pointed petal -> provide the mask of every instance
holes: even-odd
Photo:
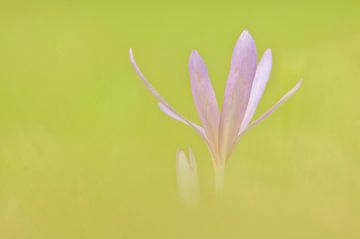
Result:
[[[191,125],[186,121],[182,118],[180,117],[172,111],[166,106],[160,102],[158,102],[158,105],[161,111],[170,117],[178,121],[190,126],[194,127],[200,134],[205,140],[206,138],[204,129],[200,126],[194,123],[191,123]]]
[[[253,39],[248,31],[244,31],[239,38],[233,52],[230,71],[227,82],[221,115],[220,126],[220,134],[219,136],[220,140],[219,145],[221,145],[221,152],[222,158],[227,158],[233,146],[240,128],[241,123],[245,113],[249,98],[252,84],[255,75],[257,58],[256,47]]]
[[[191,84],[193,98],[195,103],[198,114],[210,143],[215,150],[217,147],[218,136],[219,118],[219,112],[218,105],[215,94],[214,90],[210,81],[205,63],[200,56],[197,51],[192,51],[189,62],[189,68]]]
[[[132,49],[130,47],[129,51],[130,59],[133,66],[139,76],[154,97],[160,102],[162,106],[161,109],[166,109],[167,112],[171,112],[171,113],[174,117],[175,115],[177,120],[181,119],[181,122],[183,122],[192,127],[207,141],[207,139],[203,132],[203,129],[199,126],[192,122],[186,119],[171,106],[155,89],[146,79],[137,65],[133,55]]]
[[[140,69],[137,65],[135,59],[133,55],[132,49],[130,47],[129,51],[130,59],[133,66],[138,75],[141,79],[145,85],[151,93],[156,98],[165,105],[167,106],[169,105],[161,95],[156,91],[154,87],[150,84],[142,73]]]
[[[240,129],[240,131],[244,130],[247,127],[251,120],[253,116],[260,101],[266,86],[271,72],[272,66],[272,54],[270,49],[267,49],[264,54],[257,67],[257,68],[252,86],[249,100],[243,121],[242,122]]]
[[[289,91],[274,105],[267,111],[261,116],[250,124],[246,129],[241,132],[240,131],[239,137],[244,133],[258,124],[273,113],[276,110],[293,95],[295,94],[295,93],[300,87],[302,83],[302,80],[301,80]]]
[[[197,202],[199,194],[198,187],[198,181],[197,174],[196,161],[193,152],[189,146],[189,158],[187,158],[183,150],[178,150],[176,157],[176,171],[178,187],[179,193],[181,198],[187,203],[192,205]]]

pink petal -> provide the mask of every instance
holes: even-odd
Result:
[[[170,117],[194,128],[200,135],[204,140],[206,143],[211,154],[214,159],[214,157],[216,154],[217,153],[216,148],[214,148],[207,137],[204,129],[198,125],[192,122],[184,120],[185,119],[180,117],[163,104],[160,102],[158,102],[158,105],[161,111]]]
[[[302,80],[301,80],[289,91],[274,105],[267,111],[264,114],[254,121],[245,129],[241,132],[240,131],[239,137],[244,133],[258,124],[273,113],[276,110],[294,94],[300,87],[302,83]]]
[[[161,108],[164,112],[174,118],[183,122],[192,127],[206,140],[206,136],[204,135],[204,131],[201,127],[190,121],[186,119],[171,106],[155,89],[146,79],[137,65],[133,55],[132,49],[131,48],[129,49],[130,59],[132,64],[137,73],[146,86],[149,90],[161,104]]]
[[[264,54],[257,67],[257,68],[252,86],[249,100],[243,121],[242,122],[240,129],[240,131],[244,130],[247,127],[251,120],[261,99],[269,78],[271,72],[272,66],[272,54],[270,49],[267,49]]]
[[[219,119],[219,111],[217,102],[214,90],[210,81],[205,63],[197,52],[198,51],[192,51],[189,62],[189,68],[192,91],[192,93],[198,114],[210,143],[213,149],[217,151]]]
[[[196,124],[192,122],[190,123],[192,124],[187,123],[190,121],[183,120],[185,119],[180,117],[172,111],[166,106],[163,103],[159,102],[158,101],[158,105],[161,111],[170,117],[178,121],[190,126],[194,127],[200,134],[204,139],[206,139],[205,132],[203,128]]]
[[[226,159],[230,153],[237,136],[245,113],[249,98],[252,84],[255,75],[257,58],[256,47],[253,39],[248,31],[244,31],[239,38],[237,42],[232,56],[231,67],[227,82],[221,116],[220,125],[219,145],[221,145],[221,154],[223,159]]]

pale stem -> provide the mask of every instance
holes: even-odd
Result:
[[[218,198],[221,198],[223,193],[224,187],[224,178],[225,168],[225,164],[220,164],[218,165],[214,164],[215,182],[215,184],[216,194]]]

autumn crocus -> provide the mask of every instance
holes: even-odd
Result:
[[[191,127],[203,138],[207,145],[211,155],[215,173],[216,187],[219,191],[222,189],[224,181],[224,170],[225,164],[230,155],[243,133],[260,122],[268,116],[297,91],[301,84],[301,80],[273,106],[256,120],[251,121],[264,91],[270,75],[272,67],[272,54],[270,49],[266,50],[258,64],[256,48],[253,38],[248,31],[244,31],[239,37],[232,54],[230,69],[226,85],[225,94],[222,107],[220,112],[214,90],[210,81],[205,63],[196,50],[193,50],[190,55],[189,66],[191,89],[197,112],[201,122],[201,126],[185,118],[172,107],[153,87],[146,79],[140,70],[136,63],[131,49],[130,50],[130,59],[137,73],[150,91],[158,101],[158,105],[163,112],[169,116]]]

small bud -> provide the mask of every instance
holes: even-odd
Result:
[[[183,150],[178,150],[176,156],[176,168],[178,188],[180,196],[184,202],[188,204],[193,205],[197,203],[199,196],[198,186],[197,171],[195,158],[193,152],[189,146],[189,158],[187,158]]]

